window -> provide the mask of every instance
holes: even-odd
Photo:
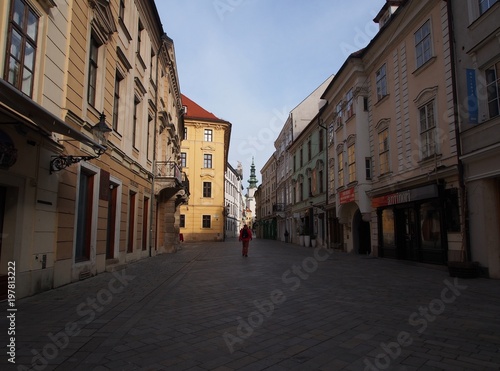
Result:
[[[343,152],[342,151],[337,154],[338,160],[338,187],[340,187],[344,186],[344,170],[343,166],[344,166],[343,156]]]
[[[332,161],[331,164],[329,173],[329,188],[328,190],[329,194],[333,194],[335,190],[335,170],[334,161]]]
[[[299,158],[300,162],[300,168],[304,167],[303,166],[303,150],[301,147],[300,152],[300,160]]]
[[[118,122],[119,114],[120,92],[120,83],[123,79],[121,75],[120,75],[117,70],[115,77],[114,97],[113,106],[113,107],[112,127],[115,132],[118,132]]]
[[[389,154],[388,129],[385,129],[378,134],[379,144],[379,159],[380,173],[381,175],[385,174],[389,172]]]
[[[430,20],[428,20],[415,34],[416,61],[416,66],[417,68],[421,66],[431,58],[431,41]]]
[[[313,197],[313,193],[312,178],[310,177],[308,177],[308,197]]]
[[[434,112],[434,100],[419,108],[420,126],[420,132],[421,150],[422,158],[424,159],[429,157],[436,153],[436,130]]]
[[[31,8],[26,4],[24,0],[16,0],[12,2],[11,16],[8,35],[4,79],[28,96],[32,96],[34,73],[34,68],[36,55],[38,30],[38,18]]]
[[[303,201],[303,183],[302,180],[299,184],[299,201]]]
[[[484,13],[498,1],[496,0],[479,0],[479,6],[481,16]]]
[[[376,84],[377,100],[381,99],[387,95],[387,88],[386,69],[386,65],[384,64],[376,73]]]
[[[153,71],[155,71],[154,64],[155,58],[155,54],[153,49],[151,49],[150,56],[150,77],[151,81],[155,81],[153,79]]]
[[[202,228],[211,228],[211,216],[209,215],[203,215],[202,218]]]
[[[212,183],[210,182],[203,182],[203,197],[209,198],[212,197],[212,191],[211,193],[212,187]]]
[[[188,138],[188,128],[186,127],[185,126],[183,136],[183,140],[187,140]]]
[[[339,102],[336,107],[336,126],[338,127],[342,125],[342,102]]]
[[[187,153],[183,152],[181,152],[181,167],[183,167],[183,168],[187,167]]]
[[[153,117],[150,115],[148,115],[147,132],[146,154],[146,159],[149,161],[151,161],[150,156],[150,145],[152,141],[151,140],[151,132],[152,132],[151,128],[153,125]]]
[[[125,5],[124,0],[120,0],[119,9],[119,18],[123,20],[125,15]]]
[[[347,119],[351,118],[354,114],[353,95],[353,89],[351,89],[347,92],[346,97],[346,115],[347,115],[346,119]]]
[[[132,143],[133,147],[137,149],[137,123],[138,119],[137,115],[138,115],[137,111],[138,111],[139,100],[135,99],[134,98],[134,103],[133,120],[132,125],[133,123],[132,132]]]
[[[99,44],[96,39],[92,35],[90,43],[89,61],[88,82],[88,93],[87,99],[89,104],[94,107],[96,102],[97,80],[98,58],[98,54]]]
[[[319,171],[318,175],[319,187],[319,193],[323,193],[324,192],[323,181],[323,171]]]
[[[293,172],[297,171],[296,170],[296,156],[294,153],[293,160]]]
[[[354,144],[348,147],[348,165],[349,179],[349,183],[354,182],[356,179],[356,169],[355,150],[355,146]]]
[[[372,162],[370,157],[366,157],[365,160],[365,179],[367,180],[371,180],[372,176]]]
[[[486,70],[487,91],[488,107],[489,117],[491,118],[499,115],[500,111],[500,62],[497,62],[496,64]]]
[[[183,214],[180,215],[180,220],[179,224],[180,228],[185,228],[185,215]]]
[[[319,151],[322,152],[324,148],[324,134],[323,130],[320,129],[319,132]]]
[[[307,146],[308,146],[307,151],[308,149],[308,161],[311,161],[312,155],[312,144],[310,140],[309,139]]]
[[[139,21],[138,26],[137,45],[137,54],[140,58],[142,55],[142,36],[144,29],[144,27],[141,21]]]
[[[205,129],[204,132],[204,141],[208,142],[212,142],[213,138],[213,131],[210,129]]]
[[[90,260],[92,223],[94,186],[94,174],[86,171],[82,168],[80,174],[78,195],[77,214],[75,248],[75,262]]]
[[[212,168],[212,155],[210,154],[204,154],[204,168]]]

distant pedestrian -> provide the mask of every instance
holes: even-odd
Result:
[[[242,256],[244,257],[248,257],[248,251],[249,243],[252,239],[252,232],[248,227],[245,223],[244,228],[240,230],[239,239],[242,243]]]

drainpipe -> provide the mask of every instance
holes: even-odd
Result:
[[[324,150],[325,152],[326,180],[325,195],[325,207],[324,212],[326,220],[325,227],[326,225],[326,231],[327,249],[330,249],[330,232],[329,213],[327,209],[329,197],[329,175],[328,152],[328,128],[323,125],[321,116],[324,110],[328,104],[327,100],[326,103],[319,109],[318,120],[318,124],[321,128],[325,129],[325,136],[324,134],[325,142]]]
[[[462,205],[461,228],[463,228],[462,243],[463,245],[465,242],[465,256],[461,257],[466,261],[471,261],[471,252],[469,227],[468,208],[466,193],[466,189],[464,177],[463,163],[461,159],[462,153],[459,123],[459,109],[457,93],[455,54],[455,50],[454,29],[452,7],[452,1],[448,0],[443,0],[447,2],[448,24],[448,32],[449,36],[451,69],[453,95],[455,135],[456,139],[458,173],[459,177],[460,199]]]

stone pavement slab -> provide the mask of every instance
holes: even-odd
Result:
[[[35,370],[500,370],[500,281],[479,278],[467,280],[451,278],[443,267],[359,256],[331,250],[306,248],[274,241],[253,239],[248,258],[242,257],[239,243],[234,239],[221,243],[185,243],[177,253],[145,259],[129,265],[123,271],[101,274],[92,278],[17,301],[15,329],[16,365],[9,363],[6,350],[9,343],[7,302],[0,303],[0,340],[4,350],[0,356],[0,369]]]

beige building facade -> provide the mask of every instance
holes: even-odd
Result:
[[[454,259],[462,247],[459,206],[461,195],[457,158],[448,20],[446,2],[420,1],[400,2],[398,9],[388,2],[374,20],[382,27],[367,47],[350,55],[322,97],[328,101],[321,116],[329,128],[329,179],[335,200],[336,215],[344,228],[343,248],[350,252],[422,262],[444,264],[450,259]]]
[[[168,205],[168,213],[175,215],[176,205],[186,200],[185,183],[180,170],[180,144],[182,128],[182,108],[172,40],[165,36],[154,1],[98,1],[66,2],[10,0],[0,4],[1,43],[8,52],[0,61],[2,69],[1,110],[2,130],[11,153],[18,154],[0,172],[0,200],[2,229],[1,274],[14,260],[17,270],[17,298],[83,279],[169,249],[178,241],[178,235],[158,238],[166,226],[156,219],[158,210],[172,197],[177,201]],[[168,173],[161,171],[157,157],[166,162],[166,152],[172,164]],[[158,196],[166,189],[170,189],[162,200]]]

